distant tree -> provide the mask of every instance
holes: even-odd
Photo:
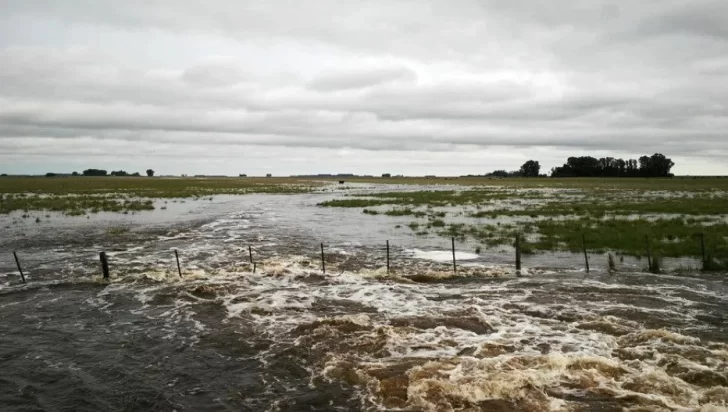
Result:
[[[508,177],[508,172],[504,170],[495,170],[488,175],[490,176],[497,177],[501,177],[503,178]]]
[[[530,160],[522,165],[519,172],[522,176],[527,177],[538,177],[540,172],[540,165],[538,161]]]
[[[79,176],[79,173],[75,171],[72,173],[72,176]]]
[[[94,169],[88,169],[83,171],[83,175],[86,176],[107,176],[107,172],[106,170]]]
[[[48,174],[47,172],[45,176],[48,177],[55,177],[58,175],[55,173],[49,172]]]
[[[5,177],[9,176],[5,173],[1,173],[3,174],[0,174],[0,177]]]
[[[391,173],[384,173],[383,175],[382,173],[382,178],[391,178]]]
[[[146,172],[147,176],[149,177],[153,177],[155,172],[151,169],[147,169]]]
[[[139,172],[135,172],[130,176],[137,177],[141,176]]]
[[[640,157],[639,161],[640,165],[640,171],[643,176],[654,177],[666,177],[670,176],[670,171],[674,164],[672,160],[659,153],[656,153],[649,157],[645,156]]]
[[[111,176],[129,176],[129,174],[125,171],[121,170],[119,171],[113,171],[111,172]]]

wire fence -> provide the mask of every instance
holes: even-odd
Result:
[[[67,272],[78,270],[87,275],[95,272],[104,279],[110,279],[114,265],[113,256],[111,261],[106,251],[99,251],[96,257],[89,257],[80,259],[78,255],[67,256],[55,259],[40,261],[21,259],[17,251],[12,251],[13,258],[21,283],[28,283],[26,272],[38,270],[53,270]],[[142,255],[135,251],[123,251],[114,253],[115,257],[126,255],[146,258],[149,265],[149,257],[156,258],[156,263],[173,268],[180,278],[184,278],[184,272],[179,250],[175,248],[164,251],[147,252]],[[699,242],[701,253],[700,260],[702,264],[701,270],[705,271],[718,270],[726,270],[725,263],[721,263],[714,260],[707,251],[705,238],[704,234],[699,234]],[[659,257],[654,254],[651,239],[645,235],[645,251],[647,258],[647,271],[660,274],[663,270]],[[523,260],[522,235],[516,234],[513,245],[514,256],[512,261],[516,271],[521,272]],[[588,273],[592,270],[586,235],[581,235],[584,271]],[[239,250],[247,254],[247,259],[253,273],[257,271],[259,262],[254,258],[253,247],[249,245]],[[384,249],[382,254],[386,264],[386,273],[390,274],[392,270],[392,262],[390,246],[390,241],[386,240],[383,245]],[[457,276],[459,266],[457,258],[456,237],[451,237],[452,273]],[[327,270],[327,254],[326,245],[322,242],[318,245],[320,250],[320,270],[324,275]],[[617,271],[617,264],[612,254],[608,253],[607,271]],[[124,264],[145,264],[136,260]]]

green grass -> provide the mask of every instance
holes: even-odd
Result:
[[[117,198],[107,195],[94,196],[90,195],[74,196],[8,194],[0,196],[0,213],[6,214],[18,210],[26,211],[37,210],[59,212],[71,216],[83,215],[89,213],[97,213],[101,211],[122,213],[135,211],[154,210],[153,200],[147,199],[133,199]]]
[[[443,180],[441,179],[380,179],[400,184],[469,184],[475,187],[456,187],[452,190],[436,191],[386,192],[367,195],[367,199],[351,198],[344,200],[348,207],[355,207],[360,200],[368,205],[396,205],[393,210],[384,214],[397,216],[411,214],[414,208],[427,207],[428,222],[414,222],[409,225],[413,233],[422,234],[422,228],[433,229],[439,236],[474,240],[487,247],[511,245],[517,233],[524,234],[523,253],[546,251],[564,251],[578,253],[582,251],[582,234],[586,235],[588,250],[592,253],[618,253],[623,255],[646,256],[645,236],[650,237],[654,256],[665,257],[702,257],[696,233],[705,233],[710,255],[703,267],[712,270],[728,266],[728,178],[620,179],[493,179],[475,178]],[[479,223],[452,222],[445,211],[436,208],[449,207],[448,212],[460,205],[460,212],[450,213],[452,217],[462,214],[483,221]],[[326,206],[339,206],[338,201],[332,201]]]
[[[660,219],[656,220],[638,219],[613,219],[603,220],[584,217],[576,220],[548,220],[529,222],[518,224],[484,224],[480,225],[454,224],[449,225],[439,233],[446,237],[454,236],[462,239],[471,238],[492,247],[512,244],[516,235],[520,233],[527,234],[523,245],[534,251],[566,251],[580,254],[582,250],[582,235],[586,236],[586,247],[592,253],[606,253],[612,251],[635,256],[646,256],[646,237],[650,239],[652,253],[664,257],[674,257],[689,256],[698,257],[702,254],[698,234],[704,233],[711,252],[715,256],[728,257],[728,224],[722,223],[708,226],[687,223],[686,219]]]
[[[696,192],[705,191],[728,190],[728,177],[686,177],[664,178],[507,178],[503,179],[482,177],[442,177],[436,178],[410,177],[376,178],[347,178],[348,183],[371,183],[419,186],[424,185],[482,186],[510,189],[541,188],[603,190],[610,190],[626,188],[638,190],[663,191],[681,191]],[[333,181],[337,179],[325,179]]]
[[[339,199],[321,202],[317,206],[328,207],[354,208],[365,207],[378,206],[388,204],[386,201],[374,200],[370,199],[350,198],[352,199]]]
[[[315,189],[320,183],[297,179],[277,178],[201,178],[93,177],[0,177],[0,213],[5,214],[18,210],[25,211],[38,210],[58,212],[71,216],[78,216],[102,211],[120,213],[127,213],[154,209],[153,199],[172,198],[212,199],[212,195],[259,193],[303,193]]]
[[[403,208],[401,209],[394,209],[384,212],[385,215],[390,216],[408,216],[423,217],[427,214],[421,211],[417,211],[410,208]]]
[[[286,178],[213,178],[119,177],[1,177],[0,182],[0,193],[28,193],[52,195],[65,195],[74,194],[78,195],[123,194],[144,198],[183,198],[206,197],[221,194],[270,193],[304,193],[322,184],[320,183],[302,179]]]
[[[684,196],[673,198],[664,198],[642,194],[638,195],[618,197],[614,195],[610,198],[600,197],[600,201],[581,201],[577,202],[549,201],[547,205],[538,206],[524,210],[515,210],[504,208],[488,211],[471,212],[470,217],[483,218],[496,218],[500,216],[527,216],[531,217],[546,216],[587,215],[594,217],[602,217],[610,215],[676,214],[695,215],[720,215],[728,211],[728,197],[722,197],[711,195],[700,195]]]

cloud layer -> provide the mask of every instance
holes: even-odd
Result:
[[[0,8],[0,171],[28,174],[88,167],[140,169],[148,165],[168,174],[356,173],[452,174],[483,173],[499,168],[513,169],[533,157],[549,168],[561,163],[570,155],[631,156],[661,152],[675,159],[680,174],[728,174],[728,18],[728,3],[721,0],[638,2],[619,1],[551,2],[540,5],[530,1],[323,1],[191,1],[147,2],[7,0]]]

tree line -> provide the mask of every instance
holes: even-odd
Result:
[[[672,177],[671,169],[675,165],[672,160],[659,153],[655,153],[651,156],[641,156],[638,160],[607,157],[598,159],[590,156],[569,157],[563,166],[551,168],[551,177]],[[496,170],[485,175],[489,177],[546,177],[540,173],[540,165],[538,161],[530,160],[522,165],[517,171]]]
[[[125,177],[138,177],[142,175],[137,172],[131,173],[121,170],[117,171],[113,171],[110,173],[105,170],[101,169],[86,169],[80,174],[75,171],[70,176],[85,176],[102,177],[106,176]],[[58,173],[54,173],[50,172],[45,175],[47,177],[68,176],[68,174]],[[153,177],[155,173],[153,169],[148,169],[146,173],[148,177]]]
[[[598,159],[590,156],[574,157],[569,157],[564,165],[560,167],[556,167],[551,170],[551,177],[672,177],[671,169],[675,165],[672,160],[659,153],[656,153],[651,156],[641,156],[638,160],[632,159],[625,160],[620,158],[607,157]]]
[[[82,172],[82,176],[113,176],[124,177],[129,176],[136,177],[141,176],[139,172],[132,173],[128,173],[122,170],[117,171],[113,171],[109,174],[106,170],[100,169],[87,169]],[[151,168],[146,171],[147,176],[152,177],[155,173]],[[76,176],[79,174],[75,171],[72,175]]]

